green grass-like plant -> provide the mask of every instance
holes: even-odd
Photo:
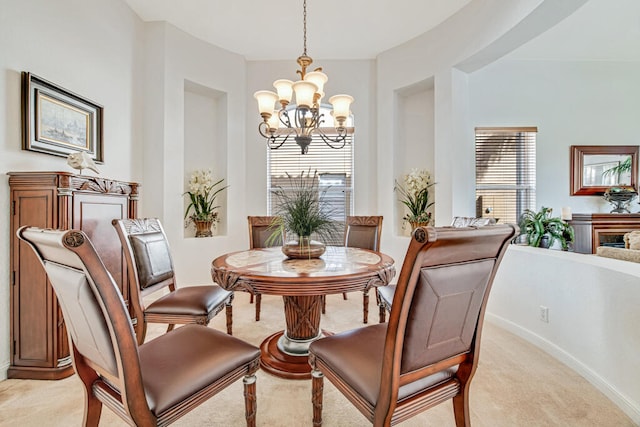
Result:
[[[266,243],[271,246],[280,236],[291,233],[297,235],[301,241],[303,237],[309,237],[313,234],[323,241],[329,241],[335,237],[339,231],[339,224],[332,219],[332,210],[325,200],[327,189],[319,190],[317,171],[312,174],[309,170],[307,173],[303,172],[298,176],[293,177],[287,173],[290,184],[289,189],[278,186],[273,191],[277,201],[275,212],[276,217],[270,228],[272,232]]]

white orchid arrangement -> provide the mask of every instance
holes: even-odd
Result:
[[[218,187],[225,180],[223,178],[214,183],[211,170],[204,170],[200,169],[193,172],[189,180],[189,190],[182,195],[189,195],[190,201],[185,212],[185,219],[189,218],[192,221],[211,221],[215,222],[219,221],[217,209],[220,205],[214,205],[216,198],[220,192],[229,186]]]
[[[396,181],[394,190],[398,192],[400,196],[399,200],[409,209],[409,213],[402,217],[404,221],[410,222],[428,223],[431,219],[431,213],[426,210],[436,202],[429,202],[429,188],[436,184],[431,181],[431,173],[426,169],[421,169],[413,168],[410,173],[403,176],[403,186]]]

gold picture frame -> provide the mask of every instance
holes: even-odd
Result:
[[[23,150],[38,152],[65,157],[72,153],[83,151],[87,152],[96,163],[103,163],[103,107],[96,103],[28,72],[22,72],[22,96]]]

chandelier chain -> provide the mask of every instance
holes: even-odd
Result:
[[[306,56],[307,54],[307,10],[306,12],[307,1],[305,0],[303,2],[303,55]]]

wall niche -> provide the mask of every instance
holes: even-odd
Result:
[[[227,94],[185,79],[184,86],[184,188],[187,189],[190,176],[196,169],[212,170],[214,182],[224,177],[224,185],[228,185],[227,156],[227,146],[228,136],[227,125],[228,121],[227,112]],[[228,214],[227,189],[216,196],[216,205],[221,205],[218,209],[220,221],[213,228],[213,235],[227,235]],[[195,237],[195,227],[191,225],[184,229],[184,237]],[[184,195],[184,210],[188,205],[188,197]]]

